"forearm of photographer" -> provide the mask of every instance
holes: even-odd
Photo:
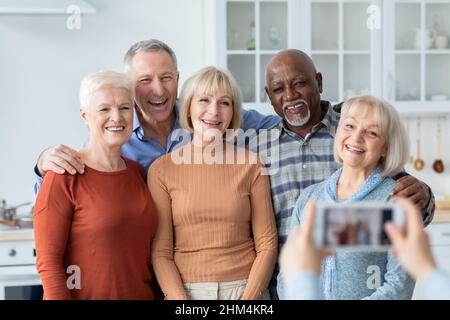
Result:
[[[433,257],[429,243],[429,238],[423,228],[423,223],[419,211],[413,204],[408,201],[400,198],[397,202],[403,208],[406,213],[406,222],[404,231],[400,229],[391,223],[386,224],[386,231],[393,245],[393,253],[398,259],[405,270],[424,285],[425,298],[430,299],[450,299],[450,276],[439,270]]]
[[[331,251],[318,249],[314,243],[313,234],[315,215],[315,204],[309,203],[305,209],[305,220],[301,227],[296,228],[290,235],[287,241],[281,251],[279,260],[281,273],[286,286],[286,299],[291,300],[314,300],[323,299],[319,286],[319,281],[321,262],[324,257],[330,255]]]
[[[427,226],[432,220],[434,216],[435,206],[435,200],[434,195],[430,187],[423,182],[403,171],[402,171],[393,178],[396,180],[396,185],[392,192],[392,199],[401,198],[401,197],[409,199],[412,202],[418,207],[421,208],[421,215],[425,226]]]
[[[58,174],[63,174],[67,172],[73,175],[77,173],[84,174],[84,165],[81,160],[78,156],[76,150],[71,149],[71,148],[61,144],[52,147],[47,149],[42,152],[39,157],[36,165],[34,171],[36,176],[36,180],[34,188],[35,194],[36,196],[38,194],[43,178],[48,171],[52,171]]]

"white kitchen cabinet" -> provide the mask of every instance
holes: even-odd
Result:
[[[245,105],[269,112],[273,111],[264,92],[265,68],[270,57],[281,49],[298,48],[310,54],[319,70],[324,74],[324,99],[337,103],[352,96],[368,93],[382,97],[391,102],[403,114],[433,114],[450,113],[450,0],[301,0],[221,0],[216,11],[218,15],[217,62],[222,67],[228,67],[237,79],[243,93]]]
[[[384,97],[390,101],[402,112],[424,112],[429,113],[450,112],[450,51],[449,47],[450,25],[450,1],[404,0],[397,0],[393,1],[384,1],[384,48]]]
[[[288,0],[254,1],[234,1],[220,1],[216,11],[221,15],[218,19],[219,38],[217,43],[219,55],[218,60],[220,66],[226,67],[233,73],[240,87],[245,105],[255,107],[268,104],[268,99],[264,89],[265,79],[265,67],[272,56],[280,50],[288,47]]]
[[[372,31],[367,27],[367,10],[372,5],[371,1],[310,1],[310,11],[308,27],[310,31],[310,38],[303,42],[301,48],[309,53],[316,65],[317,69],[323,73],[324,81],[324,89],[323,98],[334,102],[338,102],[353,96],[372,93],[381,96],[381,88],[377,80],[380,76],[381,32],[376,30]]]
[[[41,292],[39,288],[41,281],[36,269],[36,258],[35,243],[33,237],[33,229],[21,229],[13,230],[0,231],[0,300],[9,299],[23,299],[42,298],[35,292]]]
[[[438,267],[443,270],[450,274],[450,221],[445,223],[433,223],[428,226],[426,230],[429,235],[430,239],[430,243],[432,247],[432,251],[437,263]],[[420,282],[416,284],[416,286],[413,297],[413,299],[424,299],[423,288]]]

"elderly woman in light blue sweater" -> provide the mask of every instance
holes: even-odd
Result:
[[[303,191],[294,208],[291,223],[291,228],[298,226],[302,220],[302,212],[308,201],[349,203],[361,201],[389,201],[395,182],[391,177],[401,171],[406,162],[409,151],[409,140],[398,113],[391,105],[372,96],[362,96],[350,99],[344,103],[335,139],[335,159],[343,165],[327,180],[309,187]],[[326,258],[322,264],[320,281],[322,297],[329,300],[352,299],[410,299],[414,289],[414,281],[402,268],[396,258],[387,252],[356,252],[343,249],[336,251],[334,256]],[[277,291],[281,299],[286,298],[283,274],[279,273]]]

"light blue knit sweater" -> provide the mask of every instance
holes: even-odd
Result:
[[[387,252],[354,252],[345,250],[337,250],[334,256],[326,258],[322,264],[320,282],[320,297],[329,300],[354,299],[411,299],[414,289],[415,282],[402,268],[396,258]],[[305,189],[300,196],[294,209],[291,221],[291,230],[299,225],[302,219],[302,212],[308,201],[312,200],[317,203],[336,202],[336,185],[341,173],[342,169],[338,169],[329,179]],[[380,175],[381,169],[376,169],[369,177],[364,184],[346,203],[361,201],[370,201],[385,202],[389,200],[391,192],[395,185],[395,180]],[[278,277],[278,285],[277,289],[280,299],[286,298],[285,285],[281,272]]]

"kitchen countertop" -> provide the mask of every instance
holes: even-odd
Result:
[[[2,227],[0,230],[0,241],[34,240],[34,230],[30,228],[18,229],[12,229],[8,227]],[[450,210],[436,210],[432,223],[450,223]]]
[[[30,240],[34,240],[34,230],[30,228],[18,229],[13,229],[9,228],[7,229],[4,228],[0,229],[0,241],[5,241]]]
[[[434,216],[432,223],[449,223],[450,221],[450,210],[436,210]]]

